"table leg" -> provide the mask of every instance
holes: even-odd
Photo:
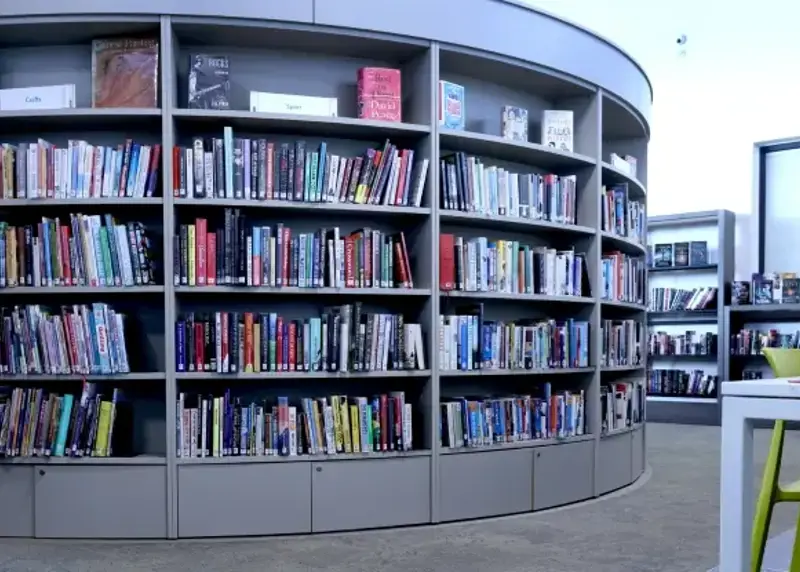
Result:
[[[720,495],[720,572],[747,572],[750,566],[753,505],[753,421],[747,417],[747,400],[735,397],[724,397],[722,409],[722,429]]]

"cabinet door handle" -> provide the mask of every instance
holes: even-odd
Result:
[[[45,476],[46,473],[45,470],[40,469],[39,471],[39,475],[41,476]]]
[[[537,458],[540,458],[541,454],[540,452],[537,452],[536,455]]]
[[[322,472],[322,470],[323,470],[321,466],[317,466],[319,467],[316,467],[316,471],[318,472]]]

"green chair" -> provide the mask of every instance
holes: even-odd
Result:
[[[780,471],[785,431],[785,420],[776,420],[774,426],[771,443],[764,471],[761,489],[759,494],[754,516],[752,544],[751,572],[761,571],[773,508],[779,502],[789,502],[800,503],[800,480],[784,487],[778,483]],[[763,351],[776,377],[782,378],[791,377],[800,377],[800,349],[765,348]],[[800,543],[797,539],[800,535],[800,519],[799,517],[789,572],[800,572]]]

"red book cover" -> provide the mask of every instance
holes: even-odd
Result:
[[[61,227],[61,234],[60,238],[61,242],[61,246],[62,256],[62,276],[64,285],[73,285],[72,276],[71,261],[69,243],[69,227],[65,225]],[[22,268],[21,276],[25,276],[25,268]]]
[[[173,197],[180,197],[180,149],[177,145],[173,147],[172,161],[173,167],[172,171],[173,177]],[[122,185],[120,185],[120,190],[121,196],[125,196],[122,190]]]
[[[345,286],[348,288],[355,288],[354,264],[355,244],[354,239],[350,236],[345,237]]]
[[[206,256],[207,260],[206,267],[206,283],[209,285],[215,285],[216,281],[216,233],[207,233],[206,238]]]
[[[409,288],[409,278],[406,269],[402,250],[402,246],[399,241],[395,241],[393,250],[395,274],[394,278],[399,288]]]
[[[288,332],[289,337],[288,366],[289,371],[295,371],[296,365],[296,335],[297,325],[293,320],[289,325]]]
[[[273,184],[274,166],[274,142],[267,142],[266,159],[266,200],[274,200],[274,188]]]
[[[283,352],[283,321],[282,317],[278,317],[276,327],[276,355],[277,371],[286,371],[287,369],[284,359]]]
[[[205,286],[207,282],[206,280],[207,274],[207,219],[198,218],[195,222],[195,252],[197,268],[196,269],[196,280],[198,286]]]
[[[244,315],[244,370],[247,374],[253,372],[254,353],[253,340],[253,313],[247,311]]]
[[[408,150],[405,149],[401,151],[400,160],[400,164],[398,170],[398,180],[396,186],[395,200],[394,205],[401,205],[405,204],[405,183],[408,160]]]
[[[455,262],[454,258],[455,238],[453,234],[441,234],[439,244],[440,248],[439,259],[439,286],[441,290],[449,291],[455,289]]]
[[[402,117],[401,100],[402,95],[400,70],[389,68],[366,67],[359,69],[357,76],[357,90],[358,118],[394,122],[400,122]]]
[[[388,434],[389,430],[388,421],[388,397],[385,393],[380,396],[380,446],[382,451],[388,451]]]
[[[195,363],[196,371],[201,372],[203,371],[204,357],[204,345],[203,324],[199,322],[194,323],[195,357]]]
[[[289,286],[291,283],[289,275],[289,269],[291,238],[291,229],[284,227],[283,230],[282,251],[281,255],[282,265],[282,270],[281,275],[283,279],[283,286]]]
[[[229,360],[228,334],[229,330],[228,317],[228,312],[221,312],[221,360],[222,364],[221,371],[223,373],[227,373],[230,371],[229,364]]]

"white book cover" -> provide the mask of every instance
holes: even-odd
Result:
[[[574,152],[574,137],[573,124],[574,118],[572,110],[544,110],[542,113],[542,124],[541,143],[546,146],[557,149],[561,151]]]
[[[318,97],[290,94],[250,91],[250,111],[254,112],[299,115],[306,115],[338,117],[338,102],[337,98]]]

